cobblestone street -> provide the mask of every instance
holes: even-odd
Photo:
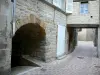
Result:
[[[95,56],[97,56],[96,48],[94,47],[92,42],[86,42],[80,41],[82,42],[78,42],[78,45],[73,53],[69,54],[66,58],[62,60],[58,60],[54,62],[51,63],[43,69],[41,69],[42,71],[40,75],[42,74],[45,75],[100,75],[100,59],[99,59]],[[53,65],[53,67],[50,66]]]

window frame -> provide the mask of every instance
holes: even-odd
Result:
[[[85,2],[80,2],[80,14],[88,14],[89,12],[89,2],[87,1]],[[82,10],[82,6],[83,4],[83,8]],[[82,11],[83,9],[83,13]],[[87,12],[86,13],[86,11],[87,11]]]

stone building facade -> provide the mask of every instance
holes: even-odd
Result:
[[[93,25],[93,24],[99,24],[99,0],[75,0],[75,2],[73,2],[73,6],[74,8],[73,8],[73,12],[72,15],[69,15],[67,16],[67,24],[92,24]],[[87,2],[87,5],[89,5],[87,6],[88,13],[87,14],[82,14],[82,13],[80,13],[80,9],[81,9],[81,2]],[[87,1],[88,1],[88,2]]]
[[[91,29],[87,31],[90,35],[92,33],[90,32],[94,32],[92,36],[96,34],[95,33],[98,29],[98,27],[100,23],[99,18],[100,18],[99,13],[100,9],[99,2],[100,4],[99,0],[74,0],[73,5],[74,9],[73,7],[73,13],[72,14],[67,16],[67,24],[71,26],[72,27],[74,27],[77,31],[77,28],[89,28]],[[100,38],[96,39],[98,37],[94,37],[94,40],[93,38],[95,46],[97,44],[97,40],[100,40],[98,39]],[[91,39],[89,35],[86,37],[88,41],[89,40]],[[91,28],[95,28],[95,32],[94,30],[92,31],[92,29]],[[88,12],[83,12],[83,13],[81,12],[86,10]],[[96,36],[98,35],[97,33]],[[80,38],[82,37],[81,35]],[[76,35],[77,37],[77,34]]]
[[[79,2],[74,2],[74,7],[73,14],[70,14],[73,12],[67,11],[66,13],[65,8],[61,9],[63,6],[60,8],[59,8],[56,6],[51,4],[52,2],[52,0],[16,0],[16,6],[15,13],[15,17],[12,17],[12,2],[9,0],[1,0],[0,3],[0,39],[0,75],[10,75],[11,69],[11,57],[13,52],[11,46],[12,48],[12,40],[11,40],[16,34],[18,30],[22,27],[27,24],[32,23],[32,25],[36,24],[36,23],[45,30],[45,34],[46,34],[44,39],[40,42],[40,48],[35,50],[38,50],[30,54],[26,54],[29,55],[32,57],[45,62],[49,62],[53,61],[57,59],[57,53],[58,35],[58,29],[60,25],[63,28],[65,28],[64,33],[65,33],[64,36],[63,40],[61,39],[62,40],[64,45],[65,45],[63,49],[64,53],[61,55],[63,56],[67,54],[68,54],[68,41],[67,24],[71,25],[69,24],[99,24],[99,15],[100,13],[97,13],[100,11],[99,8],[99,0],[89,1],[91,5],[90,4],[90,8],[92,8],[90,14],[86,15],[79,15],[77,12],[79,8]],[[98,38],[99,38],[100,36],[100,28],[98,28]],[[74,30],[73,35],[74,35],[72,38],[76,38],[75,35],[74,34],[76,30],[75,29],[71,29]],[[100,50],[99,46],[98,47],[98,54],[100,54]],[[74,39],[74,47],[75,45],[76,40]],[[99,45],[100,41],[99,39],[98,40],[98,45]],[[69,4],[70,8],[71,7],[73,6]],[[12,35],[12,33],[15,33],[15,35]],[[27,63],[23,63],[21,64],[25,64]],[[12,20],[16,19],[15,20],[15,21]],[[24,55],[23,53],[22,57]],[[67,5],[68,7],[68,4]],[[80,20],[82,21],[79,21]]]
[[[33,23],[37,23],[42,26],[45,30],[46,34],[45,40],[41,42],[42,45],[39,52],[38,50],[38,53],[36,53],[35,57],[40,58],[40,59],[46,61],[44,62],[49,62],[55,60],[57,56],[56,57],[57,41],[57,28],[58,24],[61,25],[65,26],[66,28],[66,15],[63,13],[57,10],[53,7],[50,6],[43,2],[39,0],[16,0],[16,14],[14,18],[15,18],[15,26],[13,29],[14,22],[12,25],[13,18],[12,13],[13,15],[12,10],[12,2],[9,0],[3,0],[1,1],[0,2],[0,23],[2,24],[0,28],[1,28],[0,31],[1,29],[0,36],[1,36],[0,39],[1,39],[0,44],[0,57],[1,55],[0,64],[0,75],[10,75],[11,69],[11,57],[12,53],[13,53],[11,49],[13,48],[11,48],[12,44],[11,46],[12,33],[13,31],[17,31],[22,25],[32,22]],[[35,22],[34,20],[35,18]]]
[[[45,35],[46,34],[44,39],[39,43],[40,47],[36,48],[32,48],[30,43],[26,43],[30,46],[26,47],[25,48],[28,50],[24,52],[25,49],[23,47],[23,50],[22,51],[26,54],[22,54],[22,56],[26,56],[29,55],[27,56],[34,58],[32,59],[36,59],[44,62],[51,62],[57,59],[58,58],[57,53],[58,36],[58,27],[61,26],[66,29],[64,30],[63,31],[67,34],[63,34],[63,36],[66,36],[62,39],[64,40],[60,39],[63,43],[63,45],[66,45],[62,48],[65,49],[62,51],[64,51],[61,55],[60,57],[65,55],[68,54],[67,47],[67,38],[68,40],[67,33],[67,26],[66,28],[67,23],[66,19],[67,17],[67,13],[63,10],[59,8],[54,5],[52,5],[50,1],[34,0],[16,0],[15,21],[15,26],[13,30],[15,34],[13,37],[16,37],[16,33],[17,34],[19,30],[21,30],[22,27],[29,23],[34,23],[32,24],[36,23],[40,25],[45,31]],[[12,49],[12,55],[13,59],[16,58],[17,60],[16,56],[17,52],[21,52],[21,49],[16,51]],[[18,40],[21,38],[21,36],[19,36],[20,38],[15,38]],[[31,30],[27,28],[27,29],[24,31]],[[33,52],[29,53],[31,52],[27,52],[31,50]],[[23,64],[24,63],[20,64],[23,65]],[[21,34],[20,35],[24,35],[22,34]],[[27,37],[26,35],[25,38]],[[20,41],[19,44],[21,43]],[[16,67],[18,66],[17,64]],[[31,39],[30,37],[29,39]],[[19,57],[18,55],[17,57]],[[25,32],[24,33],[25,35]],[[24,37],[23,38],[24,40]],[[13,39],[12,40],[13,42]],[[34,44],[34,41],[33,42]],[[26,52],[28,53],[25,53]],[[13,62],[12,63],[13,65]]]
[[[56,59],[56,55],[57,43],[57,26],[60,25],[66,26],[66,15],[61,12],[60,12],[52,7],[48,5],[41,1],[37,0],[26,0],[28,1],[22,0],[16,0],[16,30],[20,28],[22,24],[23,25],[29,23],[30,23],[30,18],[32,21],[32,15],[34,15],[33,17],[35,16],[41,21],[44,23],[45,23],[45,30],[46,34],[45,41],[44,41],[41,43],[46,45],[42,46],[41,47],[40,52],[44,54],[41,54],[45,57],[42,58],[42,56],[39,57],[47,62],[51,61]],[[36,52],[36,57],[38,57],[40,55],[39,50],[37,54]],[[45,50],[44,51],[44,52],[41,51]]]

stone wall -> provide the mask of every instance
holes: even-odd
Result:
[[[0,75],[10,75],[10,67],[11,61],[10,63],[11,59],[11,4],[10,0],[0,0]]]
[[[100,25],[97,30],[97,35],[98,33],[97,38],[98,36],[97,41],[97,46],[98,56],[100,59]],[[99,1],[99,26],[100,24],[100,0]]]
[[[94,46],[96,46],[97,48],[98,42],[98,28],[96,28],[95,33],[94,37],[95,35],[94,42]]]
[[[97,45],[97,50],[98,56],[100,59],[100,38],[99,40],[100,36],[100,26],[98,29],[98,36],[97,40],[98,38]]]
[[[67,18],[67,23],[70,24],[99,24],[99,0],[95,0],[93,1],[89,1],[88,6],[88,12],[89,10],[88,14],[80,14],[80,2],[74,2],[73,5],[74,9],[73,7],[73,11],[72,15],[68,15]]]
[[[82,31],[78,32],[78,41],[94,41],[95,37],[95,32],[96,28],[83,28]]]
[[[74,28],[69,26],[67,27],[68,33],[68,40],[67,38],[68,42],[68,53],[70,53],[74,50],[76,45],[77,45],[77,33],[76,28]]]
[[[95,37],[95,32],[96,28],[90,28],[92,29],[87,29],[87,35],[86,33],[87,37],[86,35],[86,41],[94,41]]]
[[[78,34],[78,41],[86,41],[86,28],[84,29],[81,30],[83,31],[79,31]]]
[[[66,26],[66,15],[65,15],[62,13],[53,8],[42,2],[37,0],[15,0],[17,1],[16,4],[17,2],[16,9],[16,30],[21,27],[21,24],[22,26],[24,22],[25,23],[29,22],[27,18],[26,17],[26,16],[30,16],[28,15],[32,14],[38,17],[38,18],[46,23],[45,32],[46,30],[46,37],[45,46],[42,48],[41,49],[45,50],[45,57],[44,57],[46,62],[48,62],[54,60],[56,57],[56,52],[57,46],[56,48],[57,44],[57,25],[62,25]],[[20,20],[23,22],[18,21]],[[26,18],[26,20],[24,19]],[[43,43],[44,45],[44,42]]]

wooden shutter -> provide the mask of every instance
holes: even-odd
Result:
[[[72,13],[73,11],[73,0],[66,0],[66,12],[68,13]]]

